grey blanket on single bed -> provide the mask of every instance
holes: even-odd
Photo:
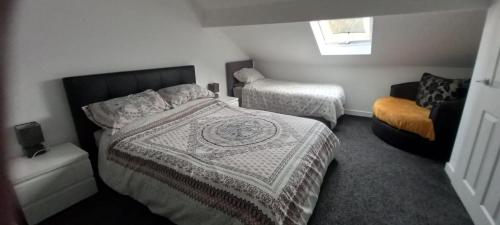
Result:
[[[261,79],[246,85],[242,88],[241,99],[242,97],[241,106],[245,108],[255,109],[291,115],[322,118],[330,122],[332,129],[336,124],[337,118],[344,114],[345,95],[342,87],[337,85],[329,84],[311,84],[283,81],[268,79]]]

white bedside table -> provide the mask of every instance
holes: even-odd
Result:
[[[219,100],[228,104],[234,106],[238,107],[239,105],[239,99],[237,97],[223,96],[219,96],[218,100]]]
[[[20,204],[24,212],[26,219],[29,224],[35,224],[76,203],[96,193],[97,189],[87,152],[70,143],[66,143],[51,147],[48,152],[31,159],[24,157],[15,158],[10,161],[10,176]]]

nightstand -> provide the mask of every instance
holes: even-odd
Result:
[[[9,162],[10,170],[10,177],[20,204],[24,212],[26,219],[29,224],[35,224],[92,195],[96,193],[97,189],[91,166],[87,152],[70,143],[66,143],[50,147],[49,151],[34,158],[20,157],[13,159]]]
[[[219,100],[226,103],[226,104],[238,107],[239,105],[239,99],[237,97],[223,96],[219,96],[218,100]]]

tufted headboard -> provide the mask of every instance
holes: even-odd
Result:
[[[253,68],[253,60],[243,60],[245,61],[240,61],[230,62],[226,63],[226,70],[227,90],[228,96],[235,96],[233,92],[234,85],[239,82],[234,78],[233,74],[237,71],[243,68]]]
[[[97,160],[98,150],[94,137],[94,132],[101,129],[89,120],[88,120],[81,108],[86,105],[97,102],[140,92],[149,89],[157,90],[165,87],[196,82],[194,66],[175,67],[110,73],[94,75],[90,75],[70,77],[63,78],[63,82],[75,126],[78,138],[81,148],[88,152],[95,173],[97,176]]]

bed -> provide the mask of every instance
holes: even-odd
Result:
[[[118,193],[129,196],[147,206],[152,212],[166,217],[178,224],[306,224],[314,208],[325,172],[333,159],[338,140],[329,128],[317,120],[231,106],[216,99],[208,98],[194,100],[177,107],[132,122],[115,132],[103,131],[97,144],[94,135],[100,129],[86,118],[80,107],[93,103],[143,91],[148,89],[157,90],[164,87],[195,82],[194,66],[179,67],[64,78],[64,84],[80,144],[83,149],[89,152],[93,166],[102,182]]]
[[[253,60],[230,62],[226,64],[226,75],[228,91],[229,96],[239,97],[240,105],[245,108],[263,110],[290,115],[320,118],[329,122],[332,129],[336,124],[338,118],[344,114],[345,94],[342,86],[331,84],[315,84],[294,82],[275,80],[268,78],[245,84],[240,82],[234,78],[234,73],[244,68],[253,68]]]

